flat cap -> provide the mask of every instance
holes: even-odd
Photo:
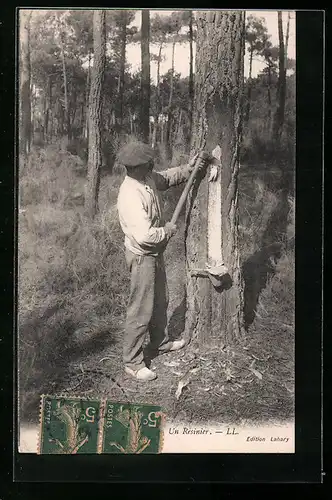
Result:
[[[118,161],[122,164],[129,167],[135,167],[147,163],[154,158],[155,152],[149,145],[142,142],[130,142],[121,148],[118,154]]]

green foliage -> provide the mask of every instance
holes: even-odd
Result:
[[[88,62],[89,56],[93,65],[92,10],[74,10],[70,11],[40,11],[31,18],[31,52],[32,82],[34,89],[34,114],[35,142],[50,142],[65,133],[64,112],[64,91],[60,41],[63,43],[66,61],[69,108],[72,142],[70,146],[74,152],[78,141],[86,141],[87,136],[86,125],[88,103],[89,75]],[[264,19],[248,16],[246,28],[246,40],[249,50],[266,63],[264,69],[251,81],[250,107],[251,111],[249,123],[245,124],[244,132],[243,159],[250,162],[263,161],[274,156],[270,135],[270,121],[275,111],[279,47],[274,47],[269,39]],[[123,103],[124,115],[122,130],[117,129],[115,119],[119,98],[120,46],[121,32],[125,24],[128,44],[140,41],[140,31],[133,25],[135,11],[107,10],[107,55],[103,98],[104,150],[114,150],[110,144],[120,132],[127,134],[139,134],[139,125],[141,81],[140,71],[133,73],[127,61],[125,67]],[[187,112],[189,80],[178,73],[172,74],[171,67],[165,74],[161,75],[159,84],[160,102],[158,102],[156,85],[151,82],[151,100],[150,115],[155,116],[159,110],[165,115],[171,110],[173,120],[170,139],[173,144],[180,136],[187,142],[189,133]],[[167,16],[151,15],[151,44],[158,46],[173,43],[182,43],[188,41],[189,10],[172,12]],[[295,126],[295,110],[294,77],[289,73],[287,79],[286,114],[282,147],[284,156],[291,155]],[[165,60],[162,51],[160,55],[150,54],[151,63]],[[86,145],[78,147],[82,159],[86,158]],[[173,75],[172,110],[168,108]],[[180,132],[177,125],[181,109],[183,116]],[[288,60],[287,69],[294,69],[294,60]],[[114,156],[112,151],[108,161],[111,166]],[[195,13],[193,13],[194,29],[195,25]]]
[[[285,162],[290,170],[294,169],[294,159],[295,129],[296,118],[295,111],[295,74],[286,77],[286,91],[285,124],[280,147],[277,152],[271,135],[272,119],[276,109],[277,91],[277,85],[278,77],[276,71],[272,71],[270,81],[266,70],[252,80],[251,101],[251,112],[249,121],[244,127],[242,149],[242,161],[253,165],[264,164],[274,165],[280,162]],[[269,104],[268,93],[270,88],[271,106]]]
[[[258,18],[250,15],[247,19],[245,37],[246,35],[246,41],[249,46],[249,51],[255,52],[259,54],[263,51],[267,41],[269,37],[265,23],[265,18]]]

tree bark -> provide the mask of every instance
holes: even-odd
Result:
[[[267,89],[268,105],[268,125],[269,135],[271,131],[272,115],[272,108],[271,89],[271,62],[269,59],[268,64],[268,85]]]
[[[190,148],[192,134],[192,123],[193,113],[194,91],[194,87],[193,64],[193,13],[194,12],[190,11],[189,26],[189,90],[188,88],[189,98],[188,106],[189,114],[189,133],[188,144]]]
[[[285,91],[284,89],[285,97],[285,104],[286,106],[286,101],[287,81],[287,77],[288,57],[288,48],[289,40],[290,20],[290,12],[288,12],[287,25],[286,31],[285,46],[285,60],[284,67],[285,65],[284,72],[285,74],[284,79]]]
[[[122,9],[121,14],[121,22],[120,45],[120,63],[119,86],[119,106],[118,123],[120,131],[122,131],[123,123],[123,118],[124,109],[123,111],[124,88],[125,70],[126,54],[127,32],[127,11]]]
[[[254,50],[252,44],[250,48],[249,68],[248,86],[247,103],[246,110],[245,121],[248,122],[250,117],[251,97],[252,89],[252,68],[253,56],[253,52]]]
[[[152,143],[152,148],[155,148],[157,140],[159,119],[161,105],[160,94],[160,67],[162,51],[163,46],[163,42],[161,42],[159,48],[158,60],[157,65],[157,76],[156,97],[156,110],[154,120],[154,125]]]
[[[100,171],[102,164],[102,136],[101,132],[102,120],[102,92],[105,70],[106,42],[106,25],[105,21],[106,15],[105,11],[97,10],[93,12],[94,61],[91,78],[89,108],[89,135],[88,158],[88,166],[87,185],[85,201],[85,210],[89,217],[94,218],[97,212],[100,180]]]
[[[21,23],[20,33],[21,41],[21,56],[20,87],[21,123],[20,133],[21,141],[20,139],[21,145],[20,150],[26,155],[30,152],[31,142],[31,73],[30,50],[30,26],[31,12],[26,13],[25,11],[21,11],[21,15],[20,19]]]
[[[211,343],[230,344],[241,336],[242,328],[242,280],[240,270],[238,240],[238,194],[237,183],[239,167],[239,151],[242,133],[243,81],[245,12],[210,11],[198,13],[196,68],[195,83],[195,105],[192,155],[202,149],[210,153],[218,143],[222,151],[222,172],[214,183],[208,182],[207,177],[198,176],[188,197],[186,213],[186,235],[187,307],[185,333],[186,339],[195,338],[202,344]],[[221,259],[229,269],[230,277],[224,281],[224,289],[217,291],[212,285],[209,279],[190,275],[193,268],[204,268],[207,261],[212,264]]]
[[[143,140],[148,143],[149,141],[150,113],[150,52],[149,48],[150,38],[150,11],[143,9],[142,14],[141,41],[141,64],[142,68],[141,87],[141,117],[140,117],[142,136]]]
[[[273,135],[275,141],[279,146],[282,133],[283,125],[284,121],[285,103],[285,89],[286,82],[285,73],[285,51],[283,35],[282,16],[282,12],[278,10],[278,25],[279,47],[279,71],[277,93],[277,107],[274,120]]]
[[[35,144],[34,143],[34,109],[35,101],[34,90],[34,86],[32,83],[31,88],[31,145]]]
[[[288,49],[289,39],[290,21],[290,12],[288,12],[287,25],[286,31],[285,46],[285,79],[287,75],[288,56]]]
[[[49,134],[49,119],[51,107],[51,79],[52,78],[48,77],[48,82],[47,89],[45,89],[44,98],[44,116],[43,135],[43,139],[46,143],[48,142]]]
[[[169,160],[172,156],[171,132],[173,118],[173,108],[172,110],[173,103],[174,81],[174,74],[175,52],[175,46],[177,42],[173,41],[172,48],[171,70],[170,83],[170,90],[168,106],[167,120],[166,129],[166,145],[167,157]]]
[[[51,118],[50,116],[49,135],[49,142],[51,142],[51,144],[53,139],[54,123],[54,115],[53,104],[52,85],[52,81],[50,78],[49,85],[49,107]]]
[[[89,132],[89,99],[90,91],[91,71],[91,52],[89,49],[88,62],[87,82],[86,85],[86,109],[85,130],[85,137],[88,142]]]
[[[66,132],[69,140],[70,138],[70,118],[69,113],[68,94],[67,72],[65,55],[64,51],[63,32],[61,25],[60,18],[60,13],[58,13],[58,22],[59,36],[60,46],[62,65],[63,78],[64,92],[64,104],[65,114]]]

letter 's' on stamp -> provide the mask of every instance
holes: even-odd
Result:
[[[151,453],[155,454],[161,452],[163,443],[163,430],[164,416],[159,406],[147,405],[139,405],[124,403],[117,403],[110,401],[106,401],[104,411],[103,426],[101,440],[101,453],[124,453],[128,454]]]
[[[101,401],[78,398],[68,398],[57,396],[47,396],[43,395],[41,398],[40,419],[40,426],[38,454],[93,454],[98,453],[99,430],[101,423]]]

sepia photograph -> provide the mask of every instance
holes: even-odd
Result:
[[[19,452],[46,454],[110,453],[295,453],[295,275],[296,11],[252,10],[22,9],[18,11],[17,77],[18,81],[18,289],[17,302],[18,404]]]

